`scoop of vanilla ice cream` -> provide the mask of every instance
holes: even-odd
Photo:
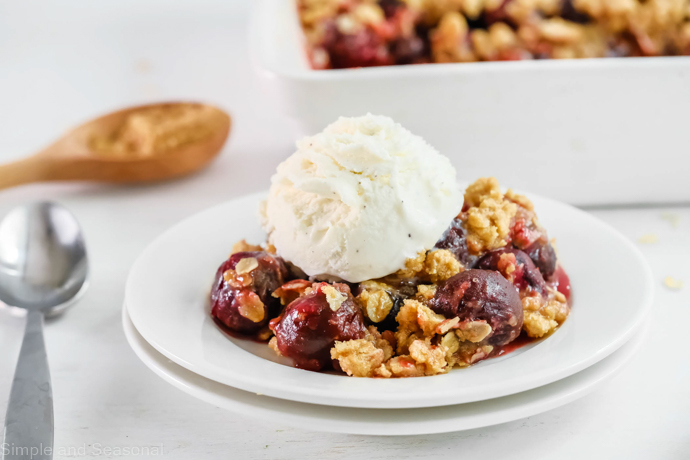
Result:
[[[301,268],[308,275],[340,278],[351,283],[382,277],[403,268],[406,260],[433,246],[462,208],[462,195],[456,182],[456,172],[450,161],[423,140],[387,117],[368,114],[362,117],[348,118],[342,117],[319,134],[297,142],[297,151],[281,164],[273,177],[268,199],[263,206],[263,225],[279,255]]]

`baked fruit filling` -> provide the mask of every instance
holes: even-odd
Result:
[[[485,359],[505,354],[518,346],[550,335],[565,321],[570,311],[570,283],[544,228],[539,224],[533,205],[528,199],[509,190],[502,194],[496,178],[481,178],[466,189],[462,210],[433,248],[407,260],[404,268],[383,278],[355,283],[310,279],[275,254],[275,248],[249,245],[243,241],[235,245],[232,255],[218,269],[211,295],[211,316],[230,332],[265,341],[278,354],[291,359],[296,367],[314,371],[334,369],[355,377],[410,377],[443,374],[455,367],[466,367]]]
[[[298,0],[297,5],[312,65],[315,69],[331,69],[435,62],[439,63],[510,60],[682,55],[690,55],[690,2],[685,0],[392,0]]]

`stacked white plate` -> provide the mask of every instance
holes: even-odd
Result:
[[[356,379],[330,373],[317,373],[296,369],[276,356],[265,344],[228,337],[213,322],[208,313],[208,292],[217,266],[227,257],[234,242],[243,239],[257,243],[266,239],[256,221],[256,210],[263,193],[230,201],[189,218],[163,234],[146,249],[132,269],[127,283],[123,321],[128,341],[142,361],[165,380],[193,396],[232,411],[307,429],[357,434],[402,435],[456,431],[502,423],[546,411],[575,400],[611,377],[633,356],[642,338],[642,327],[652,303],[652,277],[640,252],[615,230],[582,211],[551,200],[531,195],[541,221],[557,242],[559,258],[569,274],[573,288],[573,310],[565,324],[549,338],[497,359],[487,360],[467,369],[458,369],[441,376],[407,379]]]

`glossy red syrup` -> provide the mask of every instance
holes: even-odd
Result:
[[[566,298],[569,304],[571,304],[571,286],[569,277],[561,265],[558,265],[552,276],[547,282],[548,285],[564,295]],[[529,337],[523,330],[516,339],[509,343],[500,347],[492,353],[491,357],[496,357],[503,356],[527,345],[545,339],[549,336],[537,339]]]

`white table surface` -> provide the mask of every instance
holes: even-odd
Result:
[[[213,101],[233,113],[235,123],[229,144],[213,167],[191,178],[163,184],[131,187],[84,184],[55,184],[26,186],[0,193],[0,216],[20,202],[49,198],[65,204],[78,216],[85,230],[92,263],[92,285],[84,299],[64,316],[47,324],[46,331],[55,400],[56,448],[73,452],[55,458],[136,458],[124,449],[161,446],[167,458],[308,459],[353,458],[390,459],[417,458],[646,459],[690,458],[690,342],[687,331],[690,318],[690,211],[688,207],[601,209],[591,211],[633,240],[650,233],[658,236],[658,243],[639,244],[653,270],[656,289],[649,339],[637,357],[611,382],[586,398],[547,413],[499,426],[452,434],[399,438],[383,438],[315,433],[241,417],[199,401],[171,387],[140,363],[125,341],[121,325],[123,286],[129,267],[143,248],[158,234],[184,217],[227,199],[265,188],[276,164],[293,150],[289,125],[263,96],[250,68],[245,41],[248,0],[214,1],[65,0],[58,2],[0,0],[0,160],[18,158],[36,150],[74,124],[120,106],[157,100],[186,98]],[[4,415],[24,320],[0,310],[0,418]],[[686,282],[680,290],[670,290],[662,284],[667,275]]]

